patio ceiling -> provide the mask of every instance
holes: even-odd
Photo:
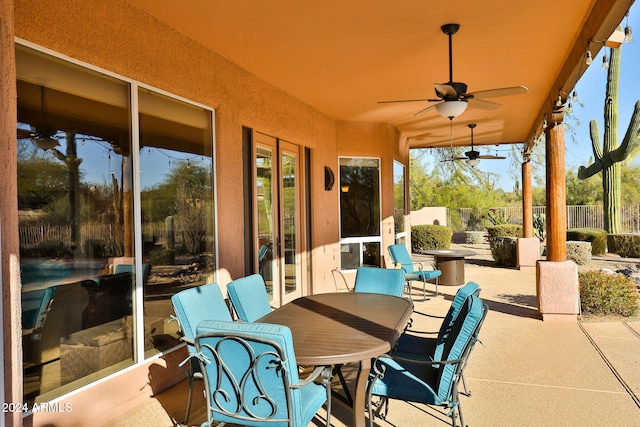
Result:
[[[433,84],[448,82],[448,39],[439,28],[445,23],[459,23],[461,28],[453,37],[453,80],[467,83],[469,92],[522,85],[529,89],[528,94],[487,99],[503,105],[494,111],[469,108],[453,121],[453,145],[470,145],[469,123],[478,123],[473,139],[477,145],[494,144],[531,143],[540,130],[544,114],[549,112],[559,93],[571,91],[579,75],[584,72],[584,56],[588,40],[607,40],[634,0],[484,0],[429,1],[425,0],[333,0],[310,2],[295,0],[192,0],[184,2],[149,0],[128,0],[153,16],[311,106],[337,120],[392,123],[409,140],[411,148],[450,146],[450,122],[433,110],[414,117],[415,113],[428,106],[425,102],[378,104],[382,100],[434,98]],[[591,43],[593,56],[603,44]]]

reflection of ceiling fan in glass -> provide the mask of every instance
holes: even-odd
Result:
[[[450,160],[465,160],[468,166],[474,167],[480,163],[480,159],[507,159],[503,156],[489,155],[481,155],[479,151],[474,150],[474,144],[473,131],[477,124],[469,124],[468,126],[471,130],[471,150],[466,152],[464,157],[454,157]]]
[[[44,86],[41,86],[41,119],[39,124],[32,126],[30,130],[19,128],[17,130],[17,139],[29,139],[39,148],[43,150],[50,150],[60,145],[56,137],[58,130],[46,123],[45,91]]]

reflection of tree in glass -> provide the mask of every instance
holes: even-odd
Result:
[[[57,201],[65,198],[69,190],[68,171],[65,165],[54,159],[49,154],[38,149],[27,140],[18,140],[18,197],[19,209],[37,210],[46,208]]]
[[[179,163],[170,173],[171,181],[175,186],[174,198],[175,202],[175,218],[177,229],[181,231],[184,244],[188,253],[197,254],[203,251],[203,245],[207,233],[206,218],[207,197],[210,193],[207,179],[210,175],[206,167],[199,165],[194,165],[189,161]]]

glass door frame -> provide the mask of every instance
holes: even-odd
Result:
[[[267,261],[271,272],[271,284],[266,279],[268,291],[272,285],[270,294],[272,306],[278,307],[306,294],[308,279],[307,269],[305,227],[306,210],[303,202],[305,183],[305,171],[301,146],[258,132],[252,132],[251,157],[251,215],[251,228],[253,236],[251,242],[253,272],[261,272],[265,266],[259,258],[271,249],[272,259]],[[258,204],[260,196],[258,189],[258,173],[257,162],[259,150],[271,153],[272,182],[278,185],[272,184],[270,189],[272,226],[271,248],[263,246],[270,242],[261,242],[259,226]],[[284,156],[291,156],[295,157],[294,176],[295,194],[293,200],[293,208],[296,214],[293,221],[295,229],[293,241],[285,238],[287,223],[285,216],[287,202],[291,202],[285,195],[283,160]],[[295,283],[295,290],[286,291],[287,274],[293,272]],[[289,265],[286,260],[294,260]],[[267,196],[262,192],[262,197]],[[293,254],[287,253],[293,250]]]

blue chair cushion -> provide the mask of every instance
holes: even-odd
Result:
[[[385,294],[400,297],[403,295],[404,283],[404,271],[400,269],[386,269],[370,267],[359,267],[357,270],[354,288],[354,292],[363,292]]]
[[[407,278],[407,280],[414,280],[425,281],[441,276],[441,270],[415,270],[414,264],[408,251],[404,244],[395,244],[388,247],[388,251],[392,259],[395,264],[400,264],[406,273],[415,275]]]
[[[442,400],[434,390],[437,386],[438,369],[427,365],[419,365],[404,361],[402,363],[390,358],[381,358],[376,363],[378,367],[385,367],[384,377],[375,381],[372,391],[374,395],[384,396],[400,400],[437,405],[443,404],[447,400]]]
[[[484,316],[483,304],[479,297],[475,295],[471,295],[464,303],[459,315],[455,319],[451,330],[444,343],[441,360],[453,360],[461,358],[466,348],[472,339],[474,334],[481,323]],[[440,365],[439,372],[439,381],[438,395],[443,399],[450,395],[457,366],[453,364]]]
[[[201,322],[208,319],[215,320],[232,321],[232,318],[218,284],[214,283],[210,283],[196,287],[190,288],[173,295],[171,299],[175,312],[183,332],[185,339],[194,340],[196,335],[196,327]],[[188,346],[191,353],[196,352],[192,346]]]
[[[417,336],[409,334],[403,334],[399,340],[393,354],[400,357],[421,360],[442,360],[442,355],[444,348],[444,342],[450,331],[454,322],[461,310],[467,298],[473,295],[479,295],[480,289],[478,284],[470,281],[458,290],[444,319],[439,330],[437,337],[433,338]]]
[[[283,375],[288,373],[290,385],[299,382],[297,365],[293,348],[293,342],[290,330],[287,326],[258,323],[230,322],[203,320],[197,328],[196,346],[209,361],[203,364],[210,393],[209,397],[210,405],[217,408],[223,405],[226,410],[232,413],[238,411],[239,415],[252,418],[244,409],[238,409],[237,396],[233,391],[229,377],[231,372],[238,383],[248,369],[249,361],[247,350],[235,341],[225,341],[218,348],[220,358],[224,363],[224,369],[220,369],[210,348],[214,348],[226,336],[238,336],[249,342],[256,356],[266,352],[274,352],[281,355],[281,369],[267,368],[275,357],[264,357],[259,359],[258,370],[261,382],[269,397],[275,400],[278,409],[272,418],[287,419],[287,409]],[[292,418],[294,426],[306,427],[326,400],[326,390],[323,385],[312,382],[298,389],[290,389],[289,393],[293,410]],[[247,381],[244,397],[247,406],[256,414],[263,417],[269,415],[273,408],[264,398],[255,398],[261,393],[255,385],[256,381]],[[212,412],[211,416],[215,421],[237,423],[239,418],[218,412]],[[240,424],[252,426],[260,426],[265,425],[264,421],[244,419]],[[226,400],[221,398],[221,393],[215,390],[217,383],[225,392]],[[269,423],[269,425],[288,426],[287,422]],[[260,342],[254,338],[266,341]]]
[[[403,360],[397,360],[390,357],[383,357],[376,361],[376,367],[384,366],[385,370],[383,377],[375,380],[372,390],[372,394],[403,400],[438,405],[449,402],[456,373],[459,363],[441,364],[418,363],[417,361]],[[451,331],[444,343],[442,356],[441,360],[457,360],[465,356],[464,352],[470,344],[484,316],[483,302],[475,295],[471,295],[465,302],[459,315],[455,320]],[[373,373],[370,378],[373,379]]]
[[[269,304],[269,296],[266,291],[264,280],[261,275],[256,273],[233,281],[227,285],[227,289],[229,297],[232,302],[238,316],[242,320],[248,322],[253,322],[264,316],[270,312],[271,308]]]

